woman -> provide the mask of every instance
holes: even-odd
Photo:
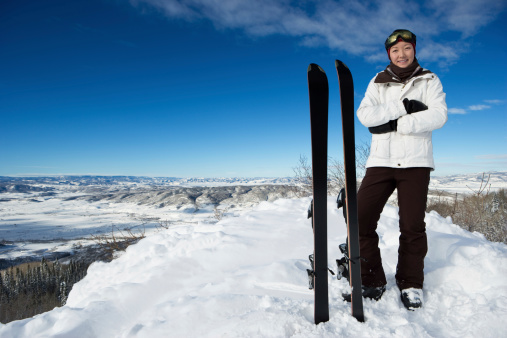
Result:
[[[421,307],[423,302],[423,278],[424,258],[427,252],[427,241],[424,221],[430,173],[434,168],[432,149],[432,131],[442,127],[447,120],[447,109],[445,97],[440,80],[434,73],[419,66],[416,57],[416,35],[407,30],[395,30],[386,40],[385,47],[391,62],[385,70],[379,73],[371,80],[357,113],[360,122],[372,132],[371,151],[366,165],[367,170],[358,192],[358,209],[361,256],[366,259],[361,263],[363,296],[377,300],[382,296],[387,282],[382,265],[381,254],[378,246],[379,240],[376,230],[380,215],[388,199],[396,188],[398,195],[400,232],[396,281],[401,293],[401,299],[406,308],[411,310]]]

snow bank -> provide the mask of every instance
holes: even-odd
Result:
[[[379,302],[366,300],[364,304],[366,323],[358,323],[350,314],[350,305],[341,300],[341,293],[348,287],[345,281],[330,280],[330,321],[316,326],[313,322],[313,292],[307,289],[308,256],[312,251],[312,230],[306,215],[309,198],[262,203],[253,210],[236,217],[229,217],[216,224],[181,225],[145,238],[112,263],[93,263],[85,279],[75,285],[65,306],[34,317],[0,326],[0,337],[338,337],[492,337],[507,336],[507,245],[489,242],[480,234],[467,232],[435,213],[427,214],[429,252],[426,259],[425,306],[412,313],[403,308],[394,279],[397,256],[398,230],[397,208],[386,206],[379,225],[384,266],[388,280],[387,291]],[[334,199],[329,198],[329,266],[334,269],[334,259],[339,257],[338,244],[344,242],[346,235],[345,225],[340,211],[334,209]]]

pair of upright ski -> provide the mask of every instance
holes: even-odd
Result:
[[[327,239],[327,163],[328,153],[327,149],[328,135],[328,112],[329,92],[327,76],[321,67],[315,64],[311,64],[308,68],[308,80],[310,108],[311,129],[313,198],[309,214],[312,219],[314,238],[314,253],[310,256],[311,268],[307,271],[310,279],[310,287],[314,289],[315,299],[314,316],[316,324],[329,321],[328,280]],[[356,185],[354,121],[354,97],[353,82],[351,72],[343,62],[336,60],[335,64],[339,81],[344,154],[345,180],[345,195],[341,194],[339,198],[343,205],[347,223],[348,241],[347,245],[339,249],[347,249],[345,262],[348,263],[348,270],[351,289],[351,299],[352,315],[360,322],[364,322],[359,254],[359,234],[357,218]]]

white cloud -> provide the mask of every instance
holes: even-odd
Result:
[[[491,106],[485,105],[473,105],[468,107],[469,110],[478,111],[487,109],[491,108]]]
[[[480,111],[488,109],[492,108],[491,107],[490,105],[480,104],[476,104],[478,105],[472,105],[467,108],[468,109],[458,108],[449,108],[448,111],[449,114],[467,114],[469,110],[470,111]],[[504,102],[501,100],[484,100],[484,102],[492,104],[501,104]]]
[[[491,104],[502,104],[505,102],[502,100],[495,99],[493,100],[484,100],[484,102]]]
[[[449,108],[448,111],[449,114],[467,114],[466,110],[465,109],[457,108]]]
[[[483,155],[479,155],[475,157],[478,159],[497,160],[502,160],[507,159],[507,154],[487,154]]]
[[[385,60],[385,53],[383,43],[387,35],[395,28],[403,27],[415,31],[422,42],[422,48],[417,50],[418,57],[427,61],[437,62],[442,68],[456,62],[467,49],[466,44],[463,39],[473,35],[479,28],[488,24],[495,19],[496,15],[505,8],[506,1],[490,0],[431,0],[423,4],[410,0],[378,0],[362,1],[340,0],[300,1],[280,0],[131,0],[132,4],[139,6],[147,4],[163,12],[167,17],[190,21],[199,20],[210,20],[217,29],[235,29],[240,30],[251,36],[265,36],[278,34],[300,38],[300,43],[307,46],[323,46],[361,56],[371,62]],[[449,41],[444,44],[437,44],[432,41],[446,32],[459,32],[463,38],[454,41]]]
[[[430,41],[426,41],[424,47],[419,51],[417,51],[417,58],[422,61],[427,62],[436,62],[442,68],[446,68],[451,65],[457,62],[461,54],[465,52],[467,47],[465,44],[456,42],[451,42],[443,44]]]
[[[473,36],[480,28],[487,25],[494,20],[497,14],[505,8],[505,1],[499,0],[481,0],[477,1],[471,0],[430,0],[428,6],[434,10],[434,14],[439,18],[439,22],[445,27],[451,30],[459,32],[465,37]]]

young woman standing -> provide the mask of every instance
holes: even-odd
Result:
[[[358,209],[361,256],[366,259],[361,263],[363,290],[363,297],[379,300],[384,292],[387,283],[383,268],[379,246],[379,238],[376,232],[377,223],[388,199],[396,188],[398,196],[400,235],[399,239],[398,262],[395,276],[403,304],[409,309],[421,307],[423,303],[424,258],[427,252],[427,240],[424,222],[430,173],[434,168],[432,145],[432,131],[441,127],[447,122],[447,108],[442,85],[438,77],[430,71],[419,66],[416,56],[416,35],[407,30],[396,30],[385,40],[385,46],[390,62],[386,69],[375,76],[369,84],[364,98],[357,112],[360,122],[370,130],[372,137],[370,154],[366,164],[367,170],[358,192]]]

